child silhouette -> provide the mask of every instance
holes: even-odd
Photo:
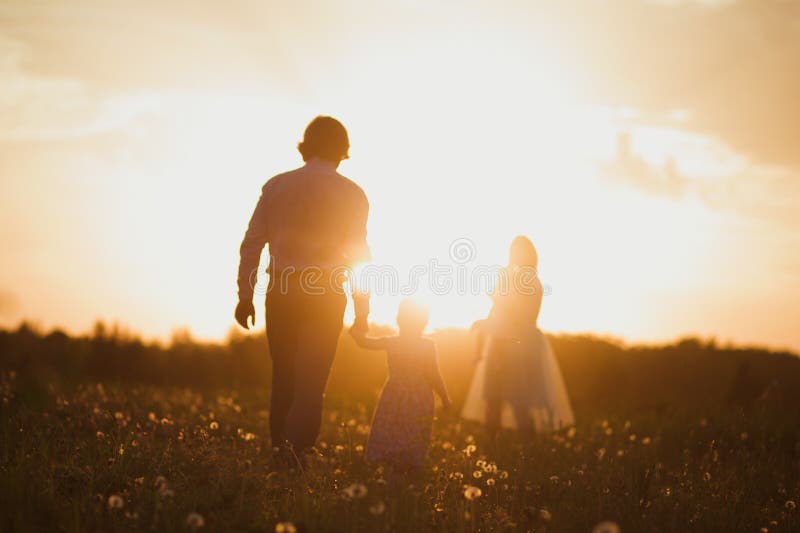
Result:
[[[422,335],[428,322],[428,310],[407,298],[400,304],[397,317],[399,332],[397,336],[372,338],[357,330],[350,332],[358,345],[366,349],[387,351],[388,377],[381,393],[373,418],[366,454],[367,461],[384,461],[397,470],[412,470],[421,467],[425,458],[431,435],[434,406],[433,390],[439,396],[445,409],[449,410],[451,403],[438,366],[435,343]]]

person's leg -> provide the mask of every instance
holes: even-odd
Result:
[[[499,431],[502,408],[502,400],[497,397],[491,396],[486,398],[486,428],[490,440],[494,441]]]
[[[518,430],[523,439],[527,440],[535,433],[532,414],[530,409],[524,406],[516,405],[512,405],[513,412]]]
[[[294,395],[295,369],[295,355],[297,344],[297,328],[290,294],[282,294],[276,291],[268,294],[266,304],[266,324],[269,349],[272,362],[272,383],[269,412],[269,422],[271,443],[273,447],[282,447],[286,440],[286,420],[291,407]]]
[[[302,316],[297,334],[297,346],[295,357],[294,401],[287,416],[286,435],[297,454],[314,445],[320,431],[323,399],[328,377],[335,354],[342,323],[346,299],[344,295],[331,293],[323,295],[305,295],[302,310]]]

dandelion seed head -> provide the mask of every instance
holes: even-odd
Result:
[[[470,501],[472,501],[480,497],[482,493],[481,489],[475,486],[468,485],[465,488],[463,493],[465,498]]]
[[[359,483],[354,483],[349,486],[343,490],[343,494],[349,499],[362,499],[367,495],[368,491],[367,487],[363,484]]]
[[[124,501],[122,497],[116,494],[113,494],[108,497],[107,504],[109,509],[114,510],[120,509],[124,507]]]
[[[193,512],[187,515],[186,522],[187,526],[191,529],[196,529],[204,527],[205,524],[204,517],[198,513]]]
[[[610,521],[602,521],[594,526],[591,533],[620,533],[621,531],[619,526],[616,522]]]

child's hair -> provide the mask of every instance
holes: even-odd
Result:
[[[406,298],[400,303],[398,311],[397,322],[400,329],[410,331],[421,334],[427,325],[429,317],[429,311],[427,307],[410,298]]]

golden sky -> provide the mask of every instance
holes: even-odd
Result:
[[[11,327],[24,318],[80,333],[97,319],[117,322],[148,337],[165,337],[182,325],[204,338],[222,338],[231,326],[239,242],[264,180],[302,163],[294,147],[308,121],[319,113],[338,116],[351,131],[351,158],[339,169],[362,185],[371,200],[370,241],[376,263],[395,266],[401,275],[434,259],[447,263],[451,242],[469,238],[478,252],[470,266],[500,264],[514,235],[527,234],[539,248],[541,277],[548,287],[540,322],[547,331],[606,333],[633,341],[662,341],[690,333],[732,342],[800,348],[800,3],[768,0],[712,1],[576,0],[500,2],[267,2],[138,2],[6,0],[0,4],[0,323]],[[434,297],[422,290],[432,306],[432,326],[465,325],[487,312],[489,299],[476,293]],[[399,296],[375,297],[373,320],[391,323]]]

